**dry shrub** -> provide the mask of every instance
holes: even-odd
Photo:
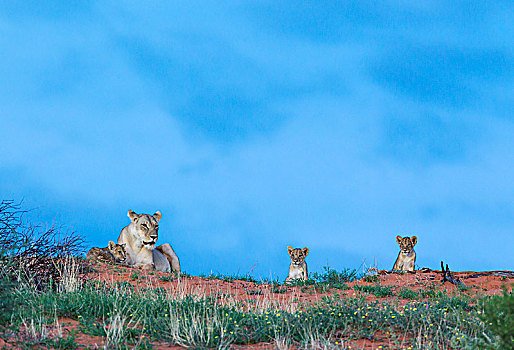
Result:
[[[79,256],[84,253],[84,240],[77,233],[69,230],[65,231],[60,227],[52,226],[48,228],[31,224],[24,225],[22,218],[26,211],[22,210],[20,205],[15,203],[11,200],[3,200],[0,204],[0,276],[17,283],[27,283],[37,290],[42,290],[48,288],[63,288],[67,291],[72,291],[81,281],[87,265]]]

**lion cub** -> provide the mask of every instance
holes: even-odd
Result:
[[[415,266],[416,254],[414,248],[417,242],[417,236],[407,237],[402,237],[398,235],[396,239],[400,247],[400,251],[397,258],[395,262],[392,270],[407,271],[415,271]]]
[[[288,246],[287,249],[291,259],[291,263],[289,269],[289,275],[286,279],[286,283],[295,280],[308,280],[308,275],[307,265],[305,259],[309,252],[309,248],[306,247],[302,249],[298,248],[293,249],[291,246]]]
[[[111,263],[113,264],[116,263],[123,263],[126,259],[126,255],[125,244],[117,244],[112,241],[109,241],[108,247],[104,248],[92,247],[88,252],[85,259]]]

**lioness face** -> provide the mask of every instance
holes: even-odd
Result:
[[[396,238],[397,242],[399,245],[402,253],[407,254],[409,254],[413,249],[417,242],[417,237],[415,236],[409,237],[405,237],[397,236]]]
[[[145,246],[154,246],[158,238],[159,220],[163,217],[159,211],[152,215],[146,214],[137,214],[131,210],[129,210],[128,215],[134,225],[136,231]]]
[[[304,264],[305,259],[309,252],[309,248],[306,247],[302,249],[298,248],[294,248],[294,249],[290,246],[288,246],[287,249],[291,259],[291,262],[295,265],[300,266]]]
[[[112,254],[117,262],[124,262],[126,259],[126,255],[125,244],[117,244],[112,241],[109,241],[109,247],[108,245],[109,250]]]

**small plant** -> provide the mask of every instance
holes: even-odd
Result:
[[[274,284],[271,289],[271,292],[274,293],[279,294],[283,293],[287,293],[288,289],[280,286],[281,285],[275,284]]]
[[[131,274],[130,277],[130,278],[132,281],[137,280],[141,277],[140,276],[139,272],[135,272]]]
[[[199,277],[209,280],[213,280],[215,279],[224,281],[228,282],[232,282],[237,280],[251,282],[255,283],[259,283],[259,281],[252,276],[248,274],[244,275],[233,275],[215,274],[211,274],[209,275],[200,275]]]
[[[376,283],[380,280],[379,279],[378,275],[374,274],[367,274],[369,275],[365,275],[362,279],[363,281],[372,283]]]
[[[420,298],[420,294],[417,291],[406,288],[401,288],[398,293],[398,297],[402,298],[403,299],[418,299]]]
[[[330,268],[330,266],[323,267],[324,272],[320,273],[313,273],[311,278],[317,283],[325,283],[337,289],[337,284],[338,285],[353,281],[357,279],[357,270],[353,269],[345,269],[339,272],[335,270]]]
[[[159,280],[166,282],[169,282],[173,280],[173,277],[170,275],[166,276],[163,276],[159,277]]]
[[[365,285],[359,285],[353,286],[354,290],[372,294],[378,297],[385,297],[392,296],[395,294],[394,293],[391,286],[383,286],[376,284],[378,285],[371,285],[373,286]]]
[[[514,349],[514,295],[512,292],[508,293],[505,285],[503,291],[503,296],[493,296],[487,299],[483,303],[483,312],[480,316],[480,318],[485,324],[487,328],[493,336],[498,338],[502,349]]]
[[[263,292],[260,290],[248,290],[247,288],[246,293],[249,295],[263,295]]]

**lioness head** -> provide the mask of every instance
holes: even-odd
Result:
[[[398,235],[396,238],[397,242],[399,245],[402,253],[406,254],[410,253],[413,249],[417,242],[417,238],[416,236],[408,237],[402,237]]]
[[[291,259],[291,262],[295,265],[300,266],[304,263],[305,259],[309,252],[309,248],[306,247],[302,249],[300,248],[293,248],[290,246],[288,246],[287,249]]]
[[[123,262],[126,260],[126,256],[125,243],[121,244],[117,244],[113,241],[109,241],[108,248],[111,253],[114,257],[117,263],[118,262]]]
[[[154,245],[157,241],[158,237],[159,221],[162,217],[160,211],[157,211],[154,215],[144,214],[138,214],[131,210],[128,211],[128,216],[131,220],[139,237],[142,241],[145,246],[150,246]]]

